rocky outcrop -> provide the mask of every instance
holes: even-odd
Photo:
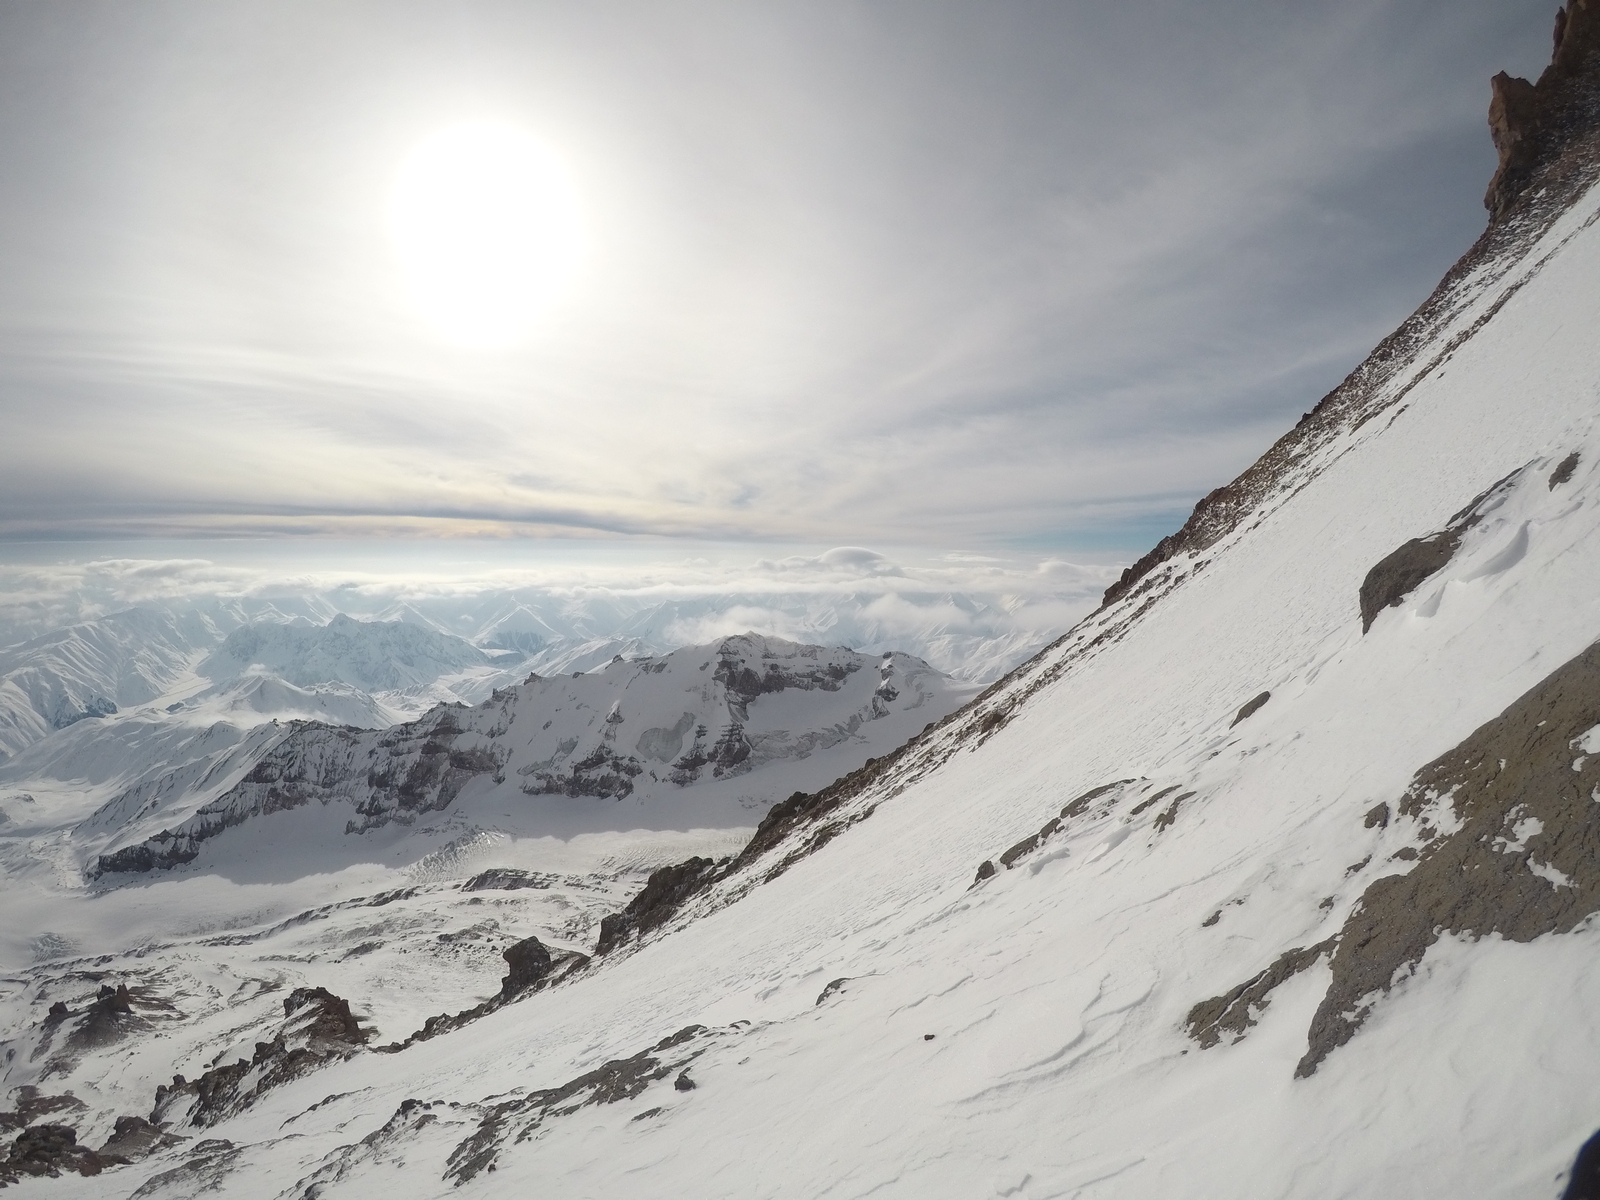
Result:
[[[125,1038],[148,1030],[150,1026],[146,1020],[134,1012],[131,995],[126,983],[115,986],[102,985],[95,1000],[85,1008],[68,1034],[65,1043],[66,1052],[74,1055],[111,1045]],[[71,1016],[70,1012],[56,1013],[53,1008],[52,1014],[61,1018]]]
[[[1600,910],[1600,725],[1600,642],[1557,670],[1450,751],[1422,768],[1393,809],[1380,803],[1365,814],[1361,823],[1378,836],[1410,835],[1419,845],[1403,845],[1389,860],[1411,866],[1370,883],[1334,939],[1284,952],[1271,966],[1225,993],[1194,1005],[1185,1024],[1203,1048],[1217,1044],[1227,1033],[1242,1038],[1274,988],[1328,954],[1332,980],[1311,1021],[1306,1052],[1295,1069],[1298,1077],[1310,1076],[1333,1050],[1354,1037],[1378,999],[1421,962],[1429,947],[1447,934],[1478,938],[1492,933],[1519,943],[1573,929]]]
[[[500,1147],[510,1142],[527,1140],[548,1120],[575,1112],[584,1107],[635,1099],[651,1085],[687,1068],[704,1050],[692,1047],[695,1041],[710,1034],[704,1026],[692,1025],[627,1058],[612,1060],[557,1087],[539,1090],[494,1106],[483,1118],[476,1132],[458,1145],[450,1155],[444,1178],[458,1186],[493,1168]]]
[[[112,1136],[95,1152],[104,1162],[129,1163],[186,1140],[181,1136],[168,1133],[145,1119],[137,1116],[121,1116],[116,1119]]]
[[[1596,133],[1596,101],[1600,91],[1596,61],[1600,56],[1600,4],[1595,0],[1571,0],[1556,14],[1553,59],[1536,84],[1501,72],[1493,78],[1489,125],[1499,161],[1483,202],[1496,222],[1506,217],[1540,172],[1571,141]]]
[[[1521,468],[1496,483],[1451,517],[1444,529],[1407,541],[1372,567],[1363,580],[1358,599],[1364,635],[1384,608],[1397,606],[1419,586],[1446,566],[1458,550],[1465,533],[1478,525],[1496,500],[1516,485],[1526,468]]]
[[[558,877],[511,868],[497,867],[490,868],[471,878],[461,885],[460,890],[465,892],[488,891],[503,891],[527,889],[547,890]]]
[[[1557,18],[1556,49],[1551,64],[1535,85],[1503,74],[1494,79],[1489,125],[1501,160],[1486,198],[1492,221],[1478,242],[1453,267],[1426,302],[1241,476],[1201,498],[1180,530],[1166,537],[1132,565],[1104,592],[1103,608],[1134,597],[1155,597],[1204,564],[1204,553],[1281,498],[1290,495],[1327,465],[1332,445],[1384,411],[1400,406],[1413,383],[1429,374],[1484,325],[1522,284],[1508,281],[1493,304],[1467,327],[1452,329],[1452,320],[1479,297],[1484,286],[1500,287],[1504,274],[1600,175],[1600,0],[1571,0]],[[1195,561],[1164,572],[1163,565],[1186,557]]]
[[[586,955],[571,951],[549,949],[538,937],[528,937],[501,952],[508,965],[508,974],[502,978],[500,991],[480,1004],[456,1013],[439,1014],[428,1018],[423,1027],[400,1042],[377,1048],[383,1053],[396,1053],[416,1043],[429,1040],[462,1027],[522,997],[561,982],[586,967],[591,959]]]
[[[29,1176],[59,1178],[62,1174],[99,1175],[107,1164],[92,1150],[77,1145],[76,1129],[65,1125],[41,1124],[28,1127],[13,1140],[9,1156],[0,1162],[0,1186],[18,1182],[20,1178]]]
[[[1236,726],[1260,710],[1271,698],[1271,691],[1263,691],[1244,704],[1230,723],[1230,728]]]
[[[1563,666],[1448,753],[1422,768],[1396,806],[1397,817],[1409,821],[1422,845],[1412,870],[1373,881],[1344,925],[1331,961],[1333,980],[1314,1017],[1297,1075],[1310,1075],[1328,1054],[1355,1035],[1376,997],[1388,991],[1400,973],[1415,967],[1430,946],[1447,933],[1477,938],[1492,933],[1512,941],[1529,941],[1544,934],[1568,932],[1600,908],[1600,807],[1592,797],[1600,792],[1600,745],[1591,744],[1600,729],[1600,646],[1599,642]]]
[[[349,1003],[325,988],[297,988],[284,999],[284,1019],[271,1042],[256,1042],[252,1058],[212,1068],[192,1082],[175,1075],[172,1085],[159,1087],[149,1120],[152,1124],[209,1127],[250,1107],[262,1094],[334,1061],[350,1057],[367,1044],[368,1036],[351,1012]]]
[[[546,977],[552,969],[553,961],[551,953],[537,937],[529,937],[505,949],[502,954],[508,965],[509,971],[502,981],[500,996],[508,999],[534,985]]]
[[[1595,1133],[1580,1148],[1568,1177],[1567,1185],[1560,1200],[1600,1200],[1600,1133]]]
[[[80,1100],[69,1093],[60,1095],[45,1095],[34,1085],[23,1085],[18,1091],[14,1109],[10,1111],[0,1111],[0,1133],[9,1132],[22,1129],[38,1121],[41,1117],[84,1110],[87,1106]]]
[[[718,868],[729,863],[725,858],[720,864],[706,858],[694,857],[684,862],[660,868],[651,874],[645,886],[621,913],[610,914],[602,919],[595,954],[605,955],[632,938],[638,937],[663,924],[691,896],[702,890],[719,876]]]
[[[1130,778],[1098,786],[1076,797],[1065,805],[1057,816],[1049,820],[1036,832],[1012,845],[998,856],[1001,867],[1010,869],[1023,859],[1034,852],[1075,818],[1084,816],[1096,802],[1109,797],[1108,803],[1114,803],[1121,788],[1136,781]],[[993,860],[985,860],[980,866],[971,886],[975,887],[998,872]],[[1176,788],[1170,788],[1157,794],[1157,798]]]
[[[1268,1006],[1271,992],[1292,977],[1307,969],[1334,948],[1334,938],[1309,947],[1298,947],[1285,952],[1267,968],[1224,994],[1198,1003],[1187,1014],[1184,1024],[1189,1034],[1205,1049],[1216,1045],[1228,1034],[1236,1041],[1257,1023],[1257,1015]]]

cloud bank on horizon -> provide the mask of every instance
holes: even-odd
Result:
[[[257,5],[179,0],[156,5],[12,6],[0,15],[0,72],[11,84],[0,125],[0,539],[307,534],[605,535],[1140,551],[1289,426],[1421,298],[1482,226],[1476,199],[1494,164],[1482,117],[1493,70],[1532,71],[1547,54],[1550,0],[1368,0],[1335,6],[1229,5],[760,5]],[[431,337],[407,306],[382,226],[386,192],[408,150],[441,125],[476,118],[524,127],[560,156],[582,201],[589,248],[570,288],[516,346],[466,350]]]
[[[530,653],[558,645],[565,653],[588,642],[603,662],[617,652],[634,657],[750,631],[807,643],[912,652],[960,678],[988,682],[1036,651],[1095,607],[1116,569],[1059,560],[1003,561],[976,555],[945,555],[911,564],[862,547],[837,547],[821,553],[754,560],[706,559],[648,562],[630,555],[582,564],[513,565],[494,557],[419,569],[415,560],[370,560],[358,570],[286,557],[276,562],[125,558],[0,564],[0,650],[134,608],[199,617],[207,627],[256,620],[325,623],[337,614],[424,625],[486,646]]]

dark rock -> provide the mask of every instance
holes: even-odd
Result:
[[[1287,951],[1267,968],[1224,994],[1198,1003],[1189,1011],[1184,1023],[1189,1034],[1205,1049],[1216,1045],[1225,1034],[1232,1033],[1236,1042],[1256,1023],[1255,1014],[1268,1006],[1270,994],[1275,988],[1315,963],[1320,957],[1334,949],[1334,938],[1315,945]]]
[[[1569,1176],[1567,1187],[1563,1192],[1561,1200],[1600,1200],[1600,1131],[1586,1141],[1579,1151]]]
[[[1498,935],[1517,942],[1571,930],[1600,909],[1600,807],[1590,797],[1600,783],[1600,759],[1576,754],[1572,745],[1600,721],[1600,647],[1598,643],[1569,661],[1446,754],[1419,770],[1397,806],[1399,815],[1424,819],[1431,804],[1450,804],[1456,832],[1404,850],[1417,859],[1413,870],[1373,880],[1347,919],[1331,962],[1333,980],[1313,1019],[1297,1076],[1310,1075],[1327,1055],[1355,1035],[1374,995],[1387,992],[1399,973],[1416,964],[1441,935]],[[1516,831],[1524,820],[1538,820],[1541,830],[1520,839]],[[1570,882],[1559,887],[1547,877],[1553,870]]]
[[[125,983],[114,988],[108,985],[102,985],[95,1000],[86,1007],[67,1039],[66,1046],[70,1052],[78,1053],[106,1046],[149,1030],[149,1023],[134,1013],[130,993]]]
[[[1159,790],[1132,807],[1129,811],[1130,816],[1138,815],[1160,801],[1164,797],[1178,790],[1181,785],[1174,784]]]
[[[977,870],[972,886],[974,886],[993,876],[997,873],[997,868],[992,860],[984,860]]]
[[[846,983],[849,982],[849,977],[841,977],[829,982],[816,1000],[815,1004],[820,1005],[832,996],[842,992]]]
[[[1174,824],[1180,807],[1186,801],[1194,796],[1196,792],[1190,791],[1177,795],[1167,808],[1157,815],[1152,827],[1154,832],[1159,834],[1167,828]]]
[[[1080,795],[1063,807],[1060,814],[1064,818],[1072,818],[1083,815],[1095,800],[1112,791],[1135,781],[1129,778],[1098,786]]]
[[[156,1150],[180,1143],[185,1139],[179,1136],[166,1133],[161,1128],[138,1116],[123,1116],[116,1119],[113,1135],[96,1153],[104,1160],[116,1160],[128,1162],[143,1158]]]
[[[65,1170],[85,1176],[99,1175],[104,1165],[94,1152],[78,1145],[75,1128],[66,1125],[42,1124],[28,1127],[14,1139],[9,1159],[3,1165],[14,1175],[59,1177]]]
[[[548,975],[552,966],[552,957],[550,952],[538,938],[531,936],[503,950],[502,955],[509,967],[509,973],[502,979],[501,996],[508,998],[537,983]]]
[[[115,989],[104,985],[100,988],[96,1004],[107,1012],[132,1013],[131,1001],[126,984],[120,984]]]
[[[1390,810],[1387,803],[1379,803],[1367,812],[1364,817],[1363,822],[1365,828],[1387,828],[1390,818]]]
[[[482,1119],[477,1131],[457,1145],[449,1157],[445,1178],[458,1186],[493,1168],[498,1149],[507,1142],[527,1140],[550,1118],[568,1115],[589,1106],[634,1099],[654,1083],[679,1070],[678,1090],[687,1090],[695,1085],[687,1077],[686,1068],[703,1050],[693,1050],[683,1053],[681,1049],[708,1032],[702,1025],[691,1025],[628,1058],[612,1060],[558,1087],[540,1090],[493,1106]]]
[[[1532,88],[1536,98],[1533,113],[1521,102],[1522,88],[1496,84],[1501,112],[1491,115],[1491,134],[1503,158],[1487,195],[1492,221],[1476,244],[1451,268],[1432,295],[1361,364],[1240,476],[1201,499],[1179,532],[1166,536],[1104,592],[1102,609],[1147,593],[1149,604],[1205,563],[1201,555],[1317,470],[1305,470],[1314,453],[1383,412],[1402,406],[1411,387],[1479,331],[1510,293],[1466,329],[1451,329],[1464,283],[1487,264],[1528,247],[1594,183],[1597,161],[1595,133],[1600,121],[1600,0],[1570,0],[1560,27],[1560,41],[1549,69]],[[1437,337],[1438,351],[1417,369],[1416,349]],[[1193,566],[1162,572],[1161,567],[1186,555]],[[1411,373],[1409,382],[1396,378],[1403,371]]]
[[[1061,825],[1061,818],[1054,818],[1043,826],[1039,831],[1016,843],[1001,854],[1000,859],[1001,865],[1008,869],[1012,867],[1016,861],[1035,850],[1040,844],[1059,829]]]
[[[551,877],[510,868],[499,867],[489,869],[463,883],[460,890],[466,892],[494,890],[547,889],[551,886]]]
[[[1408,541],[1381,560],[1369,571],[1360,588],[1359,601],[1363,633],[1368,631],[1382,609],[1399,605],[1416,587],[1449,563],[1460,543],[1460,532],[1444,531]]]
[[[687,1068],[678,1075],[674,1083],[674,1090],[681,1092],[686,1092],[690,1090],[694,1090],[697,1086],[693,1080],[689,1077]]]
[[[631,938],[648,932],[666,921],[689,898],[706,887],[718,877],[718,864],[707,858],[694,857],[684,862],[661,868],[651,874],[645,886],[620,914],[611,914],[602,919],[596,951],[597,956],[607,954]]]
[[[1262,708],[1271,698],[1271,691],[1264,691],[1244,704],[1238,711],[1234,719],[1230,724],[1230,728],[1236,726]]]
[[[252,1106],[262,1094],[328,1064],[351,1056],[367,1044],[368,1036],[351,1013],[348,1002],[323,988],[296,988],[283,1002],[285,1019],[271,1041],[256,1043],[252,1058],[209,1069],[191,1083],[176,1074],[172,1087],[159,1091],[148,1122],[157,1126],[183,1122],[196,1127],[212,1126]]]
[[[352,1015],[348,1001],[321,987],[309,988],[295,988],[283,1001],[285,1018],[294,1018],[301,1030],[301,1035],[310,1040],[353,1047],[364,1045],[368,1035],[360,1029],[358,1021]],[[277,1042],[283,1041],[281,1032]]]
[[[1553,490],[1557,487],[1563,485],[1571,479],[1580,460],[1580,454],[1574,450],[1559,463],[1548,479],[1548,489]]]
[[[87,1106],[80,1100],[69,1094],[45,1095],[34,1085],[24,1085],[18,1089],[15,1111],[0,1112],[0,1132],[19,1130],[35,1122],[41,1117],[53,1114],[86,1110]]]
[[[63,1001],[58,1001],[51,1004],[46,1020],[61,1020],[71,1015],[71,1011]]]
[[[1554,32],[1554,50],[1551,62],[1536,84],[1500,72],[1491,82],[1492,95],[1488,121],[1499,162],[1484,199],[1493,221],[1503,221],[1540,172],[1578,135],[1592,127],[1597,53],[1600,49],[1600,5],[1593,0],[1570,0],[1568,5],[1558,11]]]

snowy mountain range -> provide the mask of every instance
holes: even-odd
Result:
[[[1573,0],[1558,22],[1554,63],[1537,84],[1498,77],[1491,123],[1500,154],[1487,231],[1416,314],[1260,459],[1111,585],[1100,608],[962,707],[925,664],[758,638],[731,638],[582,675],[531,680],[381,732],[308,724],[224,731],[183,763],[137,780],[5,776],[4,1078],[13,1176],[81,1172],[48,1187],[84,1197],[500,1196],[557,1188],[581,1196],[1234,1197],[1589,1197],[1594,1163],[1573,1160],[1600,1120],[1600,517],[1600,2]],[[761,775],[795,789],[737,827],[728,820]],[[100,717],[50,733],[5,770],[57,739],[91,748]]]
[[[532,673],[548,676],[596,669],[620,656],[638,659],[752,630],[806,643],[849,646],[864,653],[907,652],[964,681],[985,684],[1019,663],[1067,625],[1042,624],[1060,609],[1058,598],[1042,606],[1021,596],[871,589],[751,593],[734,591],[666,600],[649,593],[491,590],[362,605],[360,594],[276,587],[271,597],[188,595],[82,621],[0,649],[0,756],[10,756],[78,720],[140,710],[142,718],[164,709],[186,722],[318,719],[375,728],[416,717],[436,703],[475,703]],[[851,551],[841,562],[883,576],[889,569],[867,551]],[[1089,607],[1072,602],[1064,610],[1075,614]]]

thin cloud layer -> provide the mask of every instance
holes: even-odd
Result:
[[[1482,115],[1494,69],[1532,70],[1547,51],[1549,0],[1368,0],[1346,5],[861,5],[529,6],[520,4],[275,6],[195,1],[148,6],[14,6],[0,16],[0,67],[15,89],[0,121],[0,422],[0,538],[199,536],[632,536],[1051,548],[1096,545],[1135,555],[1262,450],[1414,305],[1482,225],[1476,198],[1494,163]],[[525,126],[561,155],[579,189],[594,244],[578,283],[523,346],[504,352],[459,351],[418,326],[382,232],[386,191],[405,152],[443,123],[481,116]]]
[[[339,611],[363,618],[415,620],[480,641],[502,626],[542,629],[552,637],[638,638],[649,648],[668,648],[750,631],[809,642],[840,643],[875,650],[915,646],[932,652],[944,670],[982,669],[963,662],[962,648],[983,644],[992,659],[1008,646],[1011,659],[1057,636],[1096,605],[1115,568],[1058,561],[906,564],[869,549],[849,547],[760,561],[645,561],[634,555],[578,567],[569,562],[533,567],[496,561],[491,546],[482,562],[418,570],[411,562],[394,561],[351,571],[311,562],[235,565],[195,559],[109,559],[0,566],[0,646],[136,606],[222,613],[227,619],[326,620]]]

